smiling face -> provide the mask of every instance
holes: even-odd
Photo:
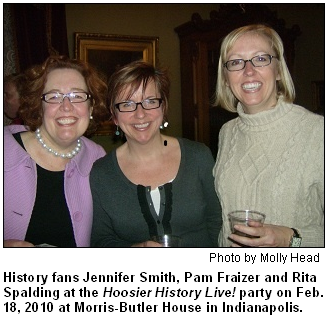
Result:
[[[163,108],[162,106],[156,109],[146,110],[141,107],[139,104],[136,111],[130,112],[120,112],[116,108],[114,121],[122,130],[125,134],[127,141],[135,141],[142,144],[147,144],[150,140],[159,135],[159,128],[163,120]],[[143,92],[143,82],[139,87],[131,96],[129,96],[130,86],[125,89],[116,100],[116,103],[127,101],[141,102],[146,99],[161,98],[159,93],[153,81],[150,81]]]
[[[71,103],[66,96],[62,103],[52,104],[42,101],[43,111],[43,122],[41,128],[42,135],[53,147],[57,146],[61,149],[68,148],[76,144],[76,140],[83,135],[88,127],[92,110],[90,106],[90,100],[80,103]],[[77,71],[73,69],[57,69],[49,72],[43,93],[54,92],[66,93],[75,92],[88,92],[88,88],[82,75]]]
[[[274,57],[270,65],[262,67],[255,67],[248,61],[244,69],[237,71],[231,71],[225,70],[226,78],[226,85],[229,86],[235,96],[242,104],[245,113],[254,114],[271,108],[275,106],[277,101],[277,86],[276,81],[281,79],[278,73],[278,62]],[[275,53],[271,47],[269,41],[266,37],[253,32],[249,32],[238,38],[227,55],[227,60],[240,59],[247,60],[262,54],[267,54],[275,56]]]

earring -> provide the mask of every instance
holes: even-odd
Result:
[[[120,135],[120,133],[118,125],[117,124],[116,132],[115,130],[115,135],[118,136]]]
[[[94,119],[93,118],[92,114],[91,116],[90,114],[90,120]]]
[[[168,127],[168,123],[166,120],[160,127],[160,129],[164,129],[164,128]]]

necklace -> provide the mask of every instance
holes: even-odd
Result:
[[[81,143],[80,139],[77,140],[77,144],[75,148],[70,152],[66,153],[67,154],[60,153],[47,146],[45,142],[43,140],[41,136],[40,129],[38,128],[35,132],[36,138],[41,145],[48,151],[56,156],[60,156],[62,158],[72,158],[79,153],[79,152],[81,148]]]

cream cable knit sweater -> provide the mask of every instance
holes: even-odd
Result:
[[[219,149],[216,162],[213,170],[216,191],[220,199],[222,207],[223,226],[219,236],[219,246],[230,246],[230,242],[227,238],[231,234],[227,215],[230,211],[241,209],[253,209],[266,214],[266,223],[293,227],[299,230],[303,239],[302,247],[320,247],[324,245],[324,118],[296,105],[286,103],[280,98],[275,108],[253,115],[245,114],[240,104],[236,107],[239,117],[226,123],[222,128],[219,135]]]

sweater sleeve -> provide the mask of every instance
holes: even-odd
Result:
[[[108,175],[108,170],[105,168],[107,164],[104,160],[96,162],[90,173],[90,183],[91,191],[93,199],[93,219],[91,235],[91,247],[131,247],[132,243],[127,242],[118,237],[114,229],[112,222],[112,220],[109,215],[106,211],[103,206],[104,205],[103,201],[109,202],[112,200],[108,198],[108,194],[104,193],[106,189],[110,187],[109,184],[112,179]],[[109,161],[107,155],[105,160]]]
[[[299,228],[302,238],[301,247],[324,247],[324,119],[321,117],[313,128],[311,138],[309,141],[310,150],[306,173],[304,176],[304,182],[307,186],[307,191],[305,195],[306,199],[306,211],[308,214],[308,218],[309,224],[305,227]]]
[[[221,206],[214,187],[214,178],[212,172],[214,165],[214,160],[211,152],[209,148],[204,147],[200,164],[200,178],[202,181],[203,191],[205,198],[206,205],[205,212],[206,221],[210,237],[214,247],[218,247],[218,236],[222,226],[222,213]]]

